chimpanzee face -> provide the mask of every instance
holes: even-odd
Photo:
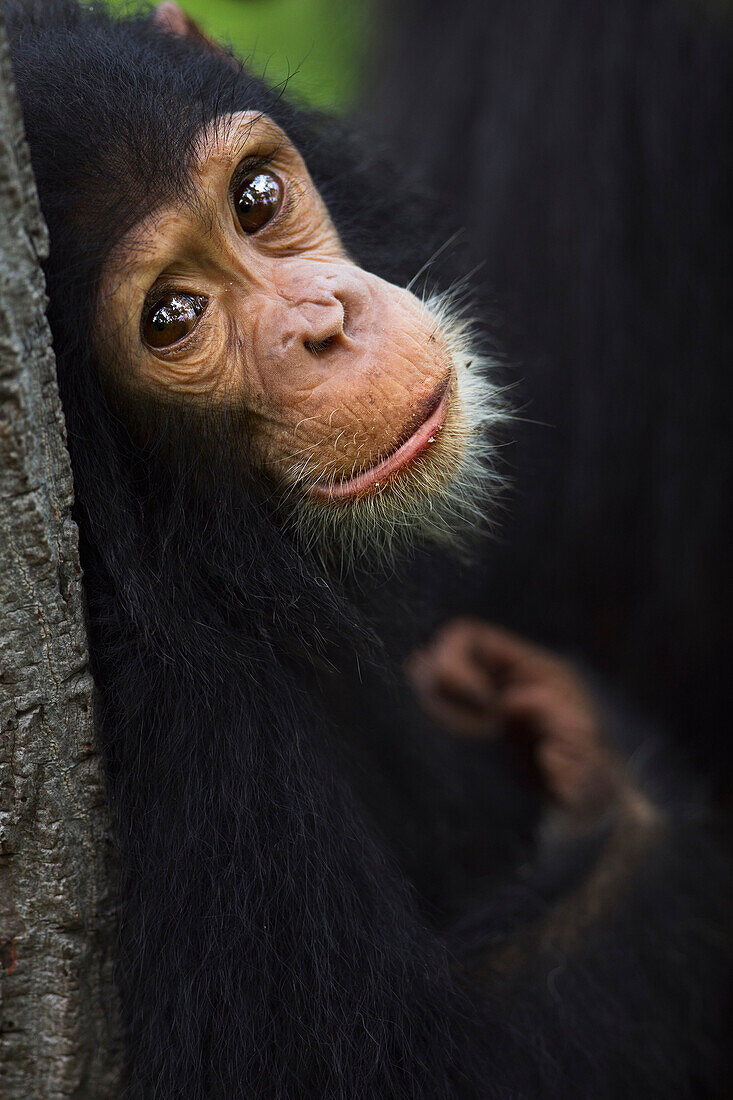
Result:
[[[100,296],[98,341],[104,361],[124,365],[125,382],[137,392],[173,396],[192,404],[231,403],[248,410],[250,445],[275,481],[322,507],[378,497],[425,497],[430,509],[433,496],[449,484],[463,463],[470,427],[460,380],[466,352],[453,326],[442,326],[439,316],[410,293],[363,270],[349,258],[303,160],[284,132],[267,117],[247,111],[220,118],[202,133],[190,171],[191,193],[187,202],[156,210],[121,241],[106,267]]]

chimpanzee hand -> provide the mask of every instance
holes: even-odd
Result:
[[[477,619],[458,618],[443,626],[426,647],[413,653],[406,664],[406,673],[424,710],[456,735],[471,738],[503,736],[555,804],[576,818],[591,819],[604,813],[612,805],[624,781],[621,764],[605,743],[600,716],[591,693],[571,664],[507,631]]]

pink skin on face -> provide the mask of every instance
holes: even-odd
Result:
[[[330,485],[315,485],[309,490],[313,495],[333,500],[354,497],[378,488],[391,477],[412,463],[435,442],[444,425],[452,393],[452,376],[449,376],[426,403],[432,410],[418,429],[388,457],[355,477],[338,481]]]

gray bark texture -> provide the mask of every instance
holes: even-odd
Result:
[[[112,973],[114,932],[113,864],[102,775],[94,731],[94,702],[83,617],[76,527],[71,517],[72,483],[45,309],[44,281],[39,262],[47,252],[47,234],[40,212],[13,81],[7,41],[0,16],[0,1097],[4,1100],[55,1100],[68,1097],[107,1100],[119,1093],[119,1035]]]

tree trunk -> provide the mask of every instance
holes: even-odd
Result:
[[[41,217],[13,83],[7,41],[0,16],[0,728],[0,1094],[4,1100],[53,1100],[70,1097],[106,1100],[118,1094],[119,1044],[112,966],[114,932],[113,870],[103,783],[93,724],[93,692],[83,620],[76,528],[71,516],[72,483],[45,309],[44,283],[39,261],[47,252],[47,233]]]

